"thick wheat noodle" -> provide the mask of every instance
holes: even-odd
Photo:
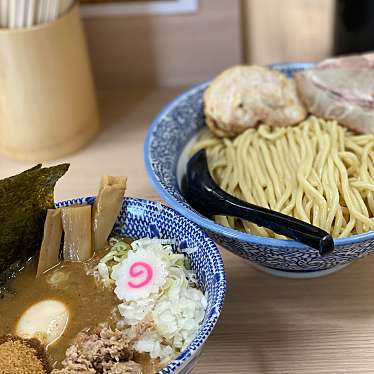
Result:
[[[366,184],[370,184],[371,177],[370,174],[369,165],[371,161],[369,158],[369,154],[372,149],[374,146],[374,142],[370,141],[369,142],[369,143],[364,146],[364,151],[362,156],[363,160],[361,164],[361,169],[360,173],[362,174],[362,178],[365,183],[366,181]],[[369,188],[369,189],[366,190],[366,198],[367,204],[371,214],[373,213],[374,207],[374,199],[373,190]]]
[[[370,184],[371,183],[366,183],[366,186],[369,186],[369,188],[367,188],[368,204],[372,215],[374,215],[374,190]],[[374,163],[371,163],[371,161],[369,161],[368,165],[369,175],[368,179],[374,179]],[[355,187],[358,188],[360,187]],[[370,156],[369,159],[370,160]]]
[[[361,156],[363,150],[362,146],[359,145],[354,142],[350,139],[346,139],[345,142],[345,147],[350,150]]]
[[[335,226],[337,229],[343,224],[339,220],[340,215],[342,216],[341,210],[339,208],[339,191],[335,183],[333,166],[333,162],[330,158],[328,161],[328,166],[325,172],[327,179],[326,183],[328,187],[327,190],[330,195],[331,193],[331,201],[329,204],[329,214],[327,218],[327,224],[326,228],[328,232],[332,232],[334,235],[334,231],[332,231],[334,218],[335,220]],[[338,235],[338,233],[335,234]]]
[[[314,155],[313,148],[310,147],[311,138],[308,137],[308,134],[305,130],[308,128],[304,128],[303,134],[303,138],[305,145],[305,151],[307,155],[306,170],[304,179],[299,180],[299,182],[306,192],[310,194],[311,198],[316,202],[313,207],[313,222],[318,226],[324,226],[319,222],[325,222],[327,214],[327,206],[326,201],[322,194],[315,188],[311,184],[308,180],[308,176],[311,174],[313,163],[313,157]]]
[[[257,152],[251,146],[250,151],[251,159],[252,161],[250,165],[251,169],[253,166],[253,170],[255,174],[251,172],[250,174],[251,178],[251,185],[253,189],[254,196],[261,206],[269,207],[268,203],[265,196],[264,190],[263,190],[266,186],[266,181],[265,177],[259,167],[260,161],[257,156]]]
[[[242,198],[247,201],[254,201],[250,186],[252,185],[252,181],[250,179],[250,174],[245,166],[245,163],[249,156],[247,152],[249,148],[253,134],[252,132],[248,131],[245,136],[236,139],[238,140],[234,142],[234,147],[236,147],[238,175],[239,179],[239,186],[242,193]],[[242,221],[245,230],[252,232],[259,235],[267,235],[267,233],[264,229],[258,228],[250,222]]]
[[[359,212],[359,207],[355,204],[352,196],[353,192],[350,188],[347,173],[343,163],[335,154],[334,156],[334,160],[337,166],[341,176],[342,190],[343,195],[346,205],[349,210],[350,215],[354,216],[360,223],[365,223],[371,228],[369,229],[374,229],[374,220],[370,220],[370,218],[365,216]]]
[[[275,147],[275,151],[273,159],[274,164],[276,164],[276,160],[279,162],[280,166],[279,170],[281,170],[282,186],[284,191],[277,203],[276,210],[282,212],[287,209],[287,205],[286,205],[290,198],[293,190],[293,186],[290,182],[291,180],[289,166],[283,157],[282,146],[281,142],[277,139]]]
[[[356,188],[357,189],[362,190],[366,191],[365,190],[369,192],[370,191],[374,192],[374,184],[373,184],[369,182],[356,180],[357,181],[352,181],[351,186]]]
[[[266,178],[267,186],[266,190],[267,199],[269,202],[271,209],[274,209],[276,204],[276,190],[278,185],[273,182],[278,179],[274,168],[270,159],[270,155],[266,146],[262,140],[260,143],[260,154],[262,157],[262,162],[264,166]]]
[[[243,191],[248,195],[252,195],[252,190],[254,193],[252,199],[245,199],[248,201],[261,201],[265,206],[266,202],[266,199],[261,187],[266,185],[266,178],[264,174],[259,166],[259,161],[257,158],[256,153],[252,152],[249,152],[249,150],[254,150],[251,147],[255,133],[253,131],[248,138],[248,141],[244,144],[242,160],[243,168],[246,172],[246,179],[247,183],[244,183],[243,187]],[[244,227],[246,231],[252,232],[257,235],[268,236],[268,230],[262,227],[259,227],[251,223],[244,223]],[[247,167],[244,167],[249,164],[247,160],[249,160],[250,164],[254,165],[254,172]],[[256,180],[256,174],[260,177],[261,181]],[[252,185],[254,188],[250,189]],[[257,196],[257,199],[254,197]]]
[[[257,129],[250,129],[232,140],[217,138],[207,130],[202,134],[191,150],[191,154],[203,148],[207,150],[209,167],[215,181],[227,192],[243,200],[262,206],[274,209],[318,226],[330,232],[335,237],[349,236],[374,229],[374,135],[356,135],[333,121],[327,121],[310,116],[307,120],[294,127],[274,128],[263,124]],[[238,218],[217,216],[216,221],[221,224],[262,236],[281,237],[269,230]]]
[[[327,162],[328,156],[330,152],[330,139],[327,134],[319,135],[317,134],[319,140],[320,138],[320,143],[321,153],[320,151],[321,158],[320,162],[316,165],[317,167],[317,172],[319,177],[321,178],[324,168],[324,166]]]

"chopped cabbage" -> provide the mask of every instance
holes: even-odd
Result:
[[[199,328],[203,321],[207,304],[207,298],[198,287],[195,273],[186,268],[187,260],[183,253],[173,253],[172,246],[176,242],[168,239],[152,239],[147,238],[136,240],[130,246],[120,240],[116,242],[106,256],[101,259],[97,269],[100,276],[104,283],[115,285],[115,292],[121,302],[118,306],[118,310],[123,319],[123,323],[133,326],[148,318],[154,322],[154,326],[140,337],[135,346],[139,352],[148,352],[152,358],[158,358],[162,361],[168,359],[187,346],[196,335]],[[129,287],[127,279],[131,265],[148,262],[153,265],[152,282],[138,289]],[[141,271],[135,275],[143,275]]]

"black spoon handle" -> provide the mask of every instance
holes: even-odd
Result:
[[[201,196],[204,206],[200,207],[212,215],[225,215],[238,217],[247,220],[256,224],[270,229],[276,233],[292,238],[318,250],[321,255],[325,255],[333,250],[334,245],[333,238],[325,231],[317,227],[300,220],[278,212],[255,205],[242,201],[227,193],[216,185],[214,186],[204,186],[210,190],[204,197]]]

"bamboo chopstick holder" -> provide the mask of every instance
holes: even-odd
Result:
[[[0,152],[12,158],[23,160],[44,160],[57,158],[76,150],[89,141],[96,133],[99,127],[99,118],[93,81],[79,11],[79,6],[75,5],[66,14],[54,21],[26,29],[0,29],[0,85],[2,93],[0,97]],[[14,22],[14,9],[12,8],[11,21]],[[32,23],[29,12],[26,23]]]

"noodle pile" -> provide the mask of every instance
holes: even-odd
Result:
[[[224,190],[242,200],[281,212],[317,226],[331,233],[333,237],[344,237],[369,231],[374,229],[374,135],[355,135],[335,121],[327,121],[312,116],[295,127],[272,128],[264,124],[257,129],[250,129],[232,140],[218,138],[208,131],[204,132],[193,147],[192,154],[205,147],[207,153],[210,172],[217,184]],[[215,216],[217,223],[260,236],[282,238],[270,230],[246,221],[232,217]]]

